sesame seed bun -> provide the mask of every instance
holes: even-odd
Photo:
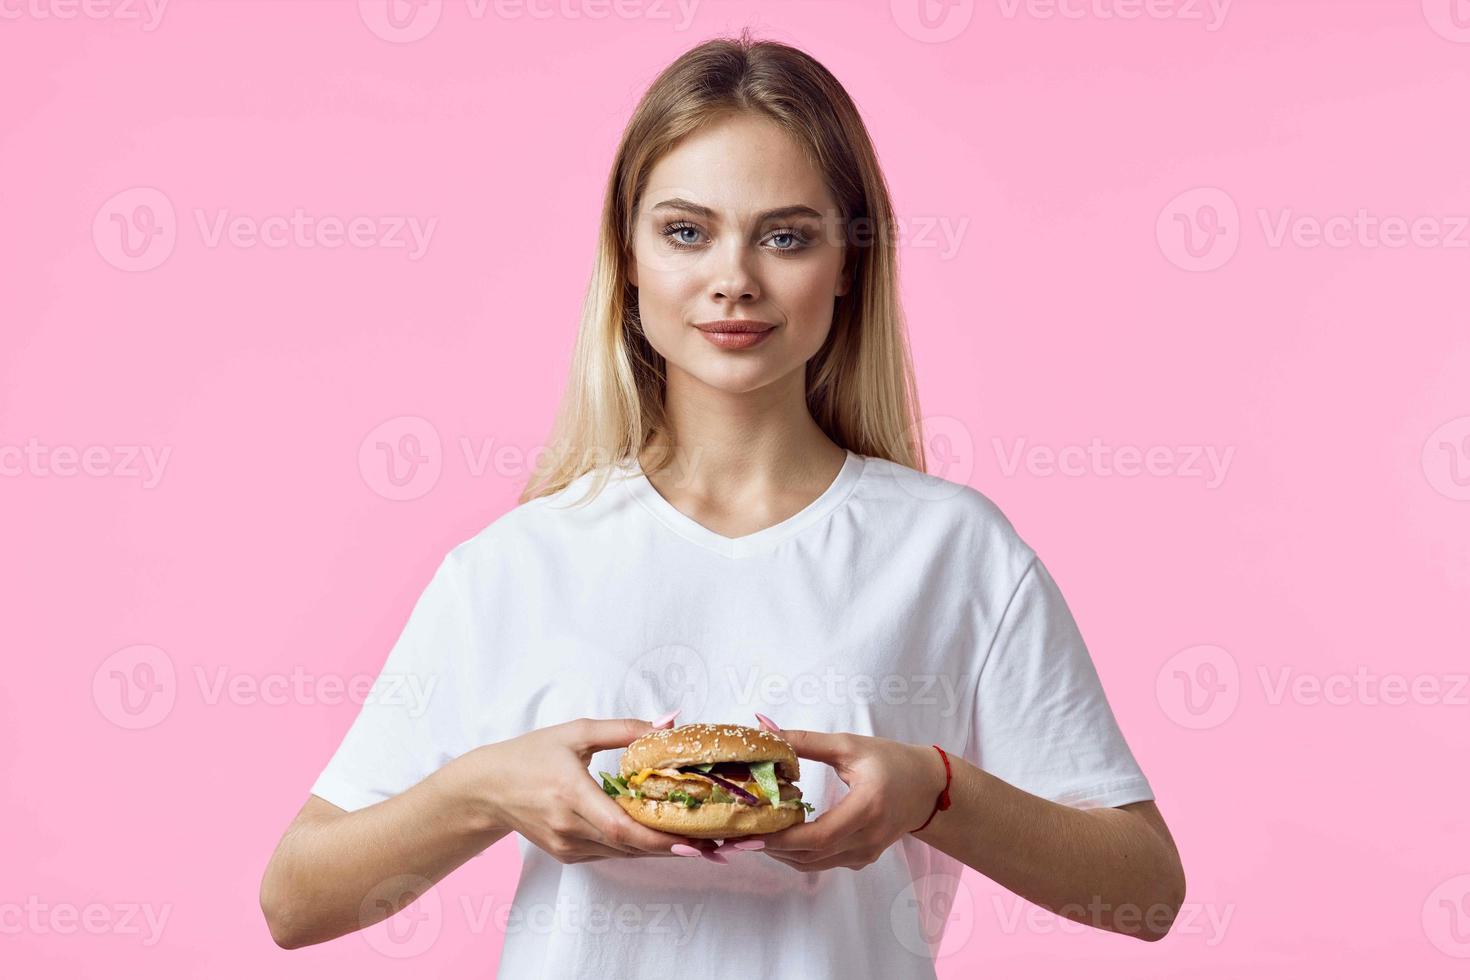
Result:
[[[777,734],[744,726],[692,723],[678,727],[652,731],[633,741],[626,749],[620,761],[620,774],[626,777],[647,768],[673,768],[710,763],[775,761],[775,773],[789,783],[800,779],[799,761],[791,745]]]

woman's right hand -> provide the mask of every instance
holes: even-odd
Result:
[[[720,864],[728,862],[714,850],[715,841],[691,839],[654,830],[635,821],[590,776],[588,769],[594,751],[625,746],[656,727],[640,719],[579,719],[530,731],[516,738],[481,746],[455,761],[473,766],[472,782],[484,787],[479,796],[492,808],[496,825],[517,832],[563,864],[571,864],[614,857],[670,857],[696,849],[701,856]],[[671,727],[670,717],[657,727]]]
[[[728,863],[707,841],[692,841],[639,825],[591,779],[588,767],[595,750],[624,746],[655,727],[635,719],[597,720],[579,719],[467,751],[393,797],[349,812],[320,797],[310,796],[277,845],[262,879],[260,902],[273,939],[285,949],[311,945],[367,927],[393,914],[455,869],[514,830],[565,864],[611,857],[684,855]],[[390,884],[392,901],[364,901],[382,896]],[[731,842],[718,850],[750,846]]]

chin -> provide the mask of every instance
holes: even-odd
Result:
[[[773,368],[768,364],[700,364],[693,370],[679,368],[686,374],[704,386],[728,394],[744,394],[763,388],[784,376],[788,372]]]

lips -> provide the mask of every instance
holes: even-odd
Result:
[[[735,334],[754,333],[761,333],[773,329],[775,324],[760,321],[748,320],[724,320],[695,324],[696,328],[707,333]]]
[[[738,351],[751,349],[763,343],[775,329],[776,325],[761,321],[747,320],[722,320],[695,325],[705,338],[715,346],[727,351]]]

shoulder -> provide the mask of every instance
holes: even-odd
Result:
[[[628,505],[631,499],[618,484],[622,474],[617,468],[604,467],[583,474],[559,491],[515,505],[450,550],[445,562],[468,574],[503,565],[508,557],[525,565],[550,549],[586,536],[606,521],[609,515]],[[599,482],[606,477],[599,491]]]
[[[859,489],[862,503],[881,526],[897,529],[904,536],[945,542],[945,548],[985,559],[989,572],[1018,579],[1036,555],[998,504],[981,491],[969,485],[922,472],[882,457],[865,457],[865,471]]]

